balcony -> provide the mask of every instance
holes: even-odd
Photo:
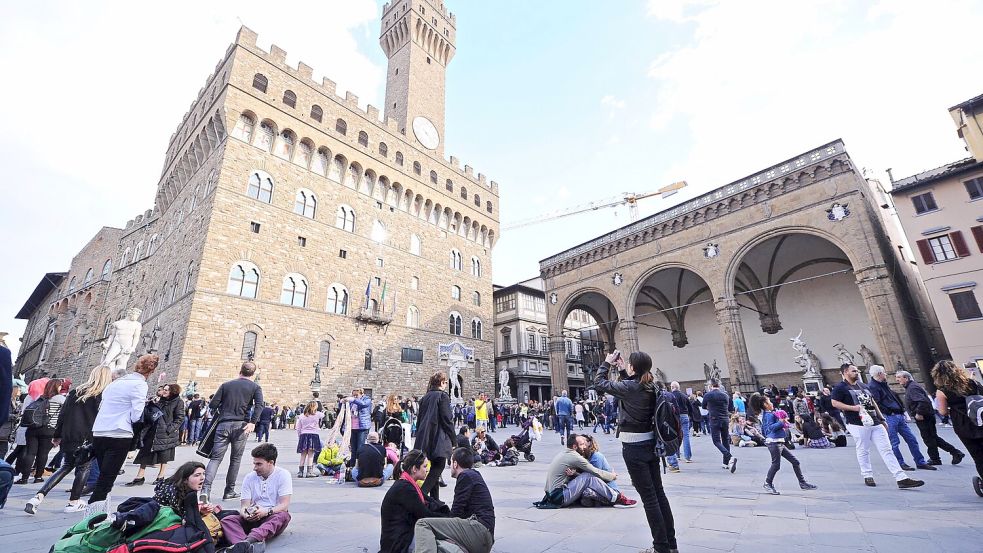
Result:
[[[355,316],[355,319],[366,324],[376,324],[385,326],[393,322],[392,314],[388,314],[377,308],[376,309],[368,308],[360,308],[358,312]]]

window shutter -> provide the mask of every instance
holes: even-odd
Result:
[[[950,238],[953,244],[954,250],[959,257],[966,257],[970,255],[970,252],[961,231],[955,231],[950,234]]]
[[[983,252],[983,226],[976,226],[971,229],[976,242],[978,247],[981,252]]]
[[[927,240],[923,239],[924,240],[918,240],[916,244],[921,254],[925,264],[932,264],[936,262],[932,249]]]

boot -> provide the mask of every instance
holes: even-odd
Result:
[[[319,475],[317,471],[311,466],[307,466],[309,467],[306,467],[306,478],[315,478]]]
[[[299,466],[297,476],[298,480],[306,477],[306,467],[304,466]]]

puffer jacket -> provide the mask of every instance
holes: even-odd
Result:
[[[655,408],[656,397],[653,386],[649,384],[642,384],[623,373],[623,379],[616,382],[609,380],[608,375],[611,366],[605,361],[596,372],[594,382],[595,389],[600,394],[606,393],[618,398],[620,405],[618,411],[618,424],[619,431],[638,433],[652,432],[652,419]]]
[[[338,466],[344,463],[344,459],[340,454],[340,447],[336,444],[331,444],[322,449],[316,461],[319,464],[327,466]]]
[[[158,405],[164,415],[157,423],[153,440],[152,451],[156,452],[176,448],[179,442],[180,434],[180,429],[184,420],[186,411],[183,400],[179,397],[175,397],[160,401]]]

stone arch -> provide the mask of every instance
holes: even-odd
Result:
[[[633,283],[627,294],[627,304],[625,307],[625,318],[632,321],[635,317],[634,306],[642,287],[649,278],[655,274],[664,270],[675,268],[687,270],[693,273],[707,283],[713,297],[719,297],[720,290],[716,289],[714,279],[709,275],[687,263],[676,261],[668,261],[655,265],[641,273]]]
[[[551,327],[559,330],[561,335],[566,320],[570,313],[577,309],[581,309],[591,315],[597,323],[603,341],[607,343],[609,349],[613,349],[618,341],[616,334],[620,321],[616,304],[612,301],[607,292],[595,287],[584,287],[568,295],[556,312],[557,317]]]

